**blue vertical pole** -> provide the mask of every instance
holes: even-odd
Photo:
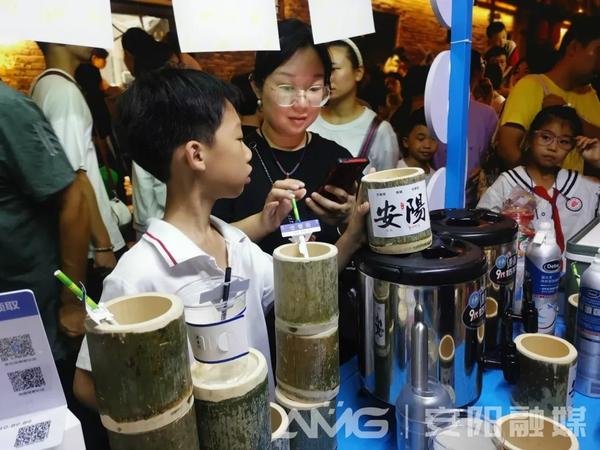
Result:
[[[451,54],[451,62],[448,125],[448,144],[447,151],[445,204],[447,208],[463,208],[465,203],[465,194],[467,149],[468,110],[470,94],[470,71],[473,0],[452,0]]]

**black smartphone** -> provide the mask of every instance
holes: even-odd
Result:
[[[350,159],[339,159],[337,164],[333,168],[322,185],[317,192],[321,195],[331,200],[336,201],[340,200],[335,195],[325,190],[324,186],[328,185],[338,187],[351,194],[354,194],[355,186],[355,182],[359,180],[365,168],[369,163],[368,158],[352,158]]]

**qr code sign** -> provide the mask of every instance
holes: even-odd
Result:
[[[16,448],[22,447],[37,443],[43,442],[48,436],[50,428],[51,420],[19,428],[16,440],[14,446]]]
[[[35,356],[35,353],[30,335],[25,333],[24,335],[9,337],[0,339],[0,360],[3,362],[26,357]]]
[[[36,367],[27,369],[20,371],[8,372],[7,374],[11,383],[14,392],[19,392],[42,387],[45,386],[45,381],[40,367]]]

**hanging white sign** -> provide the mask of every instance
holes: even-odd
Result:
[[[110,0],[6,0],[0,2],[0,30],[3,37],[16,40],[20,39],[112,49],[113,43]]]
[[[173,0],[173,7],[180,45],[182,52],[244,51],[263,50],[279,50],[276,9],[274,0]]]
[[[351,37],[374,33],[375,31],[371,0],[308,0],[313,38],[315,43],[324,43]]]

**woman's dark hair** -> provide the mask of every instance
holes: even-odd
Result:
[[[535,132],[543,128],[543,127],[551,122],[556,120],[568,123],[574,136],[582,135],[582,122],[574,108],[567,106],[551,106],[541,110],[534,118],[530,126],[528,134],[531,139]]]
[[[360,63],[356,54],[354,50],[348,43],[341,40],[331,42],[326,44],[327,48],[334,47],[341,47],[345,49],[347,56],[351,63],[353,69],[357,69],[360,67]]]
[[[120,98],[118,103],[119,113],[117,128],[122,145],[136,163],[161,181],[166,182],[170,179],[170,167],[173,154],[176,148],[191,140],[196,140],[212,146],[216,131],[221,124],[224,110],[227,100],[235,106],[238,102],[237,90],[229,84],[201,71],[186,69],[177,69],[168,67],[142,74]]]
[[[257,112],[257,98],[252,89],[249,79],[250,73],[244,73],[233,76],[229,82],[239,89],[241,94],[241,102],[238,111],[241,115],[247,116],[252,115]]]
[[[280,51],[258,51],[256,54],[255,66],[253,74],[253,80],[256,84],[258,88],[262,88],[267,77],[271,74],[279,67],[288,61],[298,50],[306,48],[314,48],[318,55],[324,67],[324,76],[325,84],[330,85],[331,66],[331,62],[327,47],[320,45],[315,45],[313,41],[311,29],[309,25],[297,19],[287,19],[278,23],[278,27],[280,47]]]
[[[171,51],[167,45],[163,43],[157,42],[154,38],[141,28],[129,28],[122,36],[122,42],[123,48],[133,55],[134,61],[133,75],[137,77],[143,73],[163,67],[168,61],[171,55]]]
[[[94,56],[101,59],[105,59],[107,58],[109,54],[108,51],[102,48],[94,48],[91,53]]]
[[[484,77],[490,80],[494,90],[500,89],[503,79],[503,75],[502,70],[499,65],[495,64],[488,64],[485,70]]]

